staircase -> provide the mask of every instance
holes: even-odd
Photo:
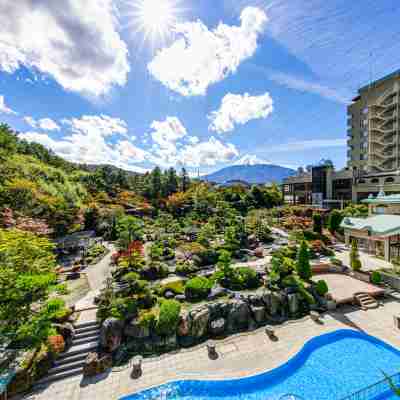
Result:
[[[65,352],[60,354],[53,366],[49,371],[47,376],[36,383],[36,385],[42,385],[73,376],[82,374],[85,360],[89,353],[95,351],[98,346],[100,327],[96,321],[91,321],[74,325],[75,331],[75,335],[73,339],[71,347]]]
[[[379,305],[377,301],[367,293],[356,293],[354,296],[356,302],[360,305],[363,310],[373,309],[378,307]]]

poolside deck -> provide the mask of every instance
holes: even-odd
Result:
[[[339,305],[352,303],[355,294],[360,292],[367,293],[371,296],[376,298],[384,294],[384,289],[348,276],[341,274],[328,273],[324,274],[317,274],[313,276],[313,280],[316,281],[320,279],[326,281],[328,285],[329,291],[332,295],[334,299]]]
[[[222,341],[218,341],[216,345],[219,358],[213,361],[208,358],[205,344],[198,347],[151,359],[145,359],[143,365],[143,374],[140,379],[134,380],[130,377],[131,368],[117,370],[89,379],[82,380],[81,377],[71,378],[60,382],[56,382],[39,392],[23,397],[27,400],[85,400],[89,399],[104,400],[115,400],[132,393],[173,380],[186,379],[223,379],[241,377],[263,372],[279,366],[298,352],[306,342],[314,336],[345,328],[356,329],[377,337],[391,344],[396,347],[400,348],[400,331],[394,328],[393,315],[399,313],[400,301],[393,299],[385,302],[383,306],[366,312],[354,307],[343,306],[340,310],[325,315],[321,324],[317,324],[309,318],[277,327],[276,334],[279,340],[275,342],[268,339],[264,329],[242,335],[237,335]]]

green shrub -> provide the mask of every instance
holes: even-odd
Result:
[[[355,238],[352,242],[350,253],[349,258],[350,256],[350,264],[351,268],[355,271],[360,271],[362,268],[362,264],[359,257],[358,246],[357,240]]]
[[[181,307],[180,303],[174,300],[164,300],[161,304],[158,320],[156,324],[156,331],[158,335],[163,336],[168,336],[173,335],[176,331],[177,327],[179,323]]]
[[[243,289],[254,289],[259,287],[261,283],[256,272],[252,269],[248,267],[240,267],[235,270],[235,274],[237,277],[237,281],[239,282],[239,286]]]
[[[112,301],[111,305],[110,316],[116,318],[120,320],[124,320],[128,318],[133,317],[137,314],[137,303],[134,299],[130,298],[119,298]]]
[[[320,214],[314,214],[313,217],[313,231],[318,234],[322,234],[322,218]]]
[[[145,327],[151,329],[155,327],[157,319],[156,313],[152,310],[147,310],[149,311],[144,311],[140,312],[138,320],[141,327]]]
[[[176,271],[175,269],[176,274],[184,276],[187,276],[196,272],[198,269],[195,265],[188,261],[183,261],[185,262],[181,262],[176,265]]]
[[[343,219],[342,213],[341,212],[337,210],[333,210],[330,214],[328,222],[328,226],[329,230],[332,234],[338,231],[340,227],[340,225]]]
[[[185,289],[185,285],[183,280],[179,280],[175,281],[169,282],[168,283],[161,285],[159,289],[159,294],[163,296],[165,292],[169,290],[170,291],[177,295],[180,294],[184,294]]]
[[[191,279],[186,283],[185,288],[185,294],[188,300],[201,300],[206,299],[212,287],[212,282],[208,279],[204,277],[196,277]]]
[[[377,271],[373,271],[371,275],[371,281],[373,284],[378,285],[382,282],[382,277],[381,273]]]
[[[297,258],[296,265],[296,269],[298,274],[300,278],[307,281],[311,278],[312,274],[310,263],[310,259],[308,247],[305,241],[303,241],[300,246],[300,247]]]
[[[71,310],[67,307],[66,306],[65,301],[60,298],[53,298],[46,303],[46,310],[47,318],[50,320],[55,321],[62,320],[66,318],[71,314]]]
[[[316,285],[316,290],[319,296],[323,297],[328,293],[329,289],[327,284],[325,280],[319,280]]]

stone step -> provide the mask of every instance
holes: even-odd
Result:
[[[53,382],[71,377],[78,375],[81,375],[83,371],[83,367],[78,367],[78,368],[67,371],[65,371],[50,375],[45,377],[38,381],[35,385],[35,387],[40,387],[38,386],[46,385]]]
[[[80,354],[87,354],[92,351],[96,350],[98,346],[98,342],[96,341],[94,342],[85,343],[78,345],[74,345],[65,352],[61,354],[60,353],[59,359],[64,359],[69,356]]]
[[[98,337],[100,332],[100,330],[99,329],[95,329],[87,332],[79,333],[74,335],[73,340],[78,340],[89,337]]]
[[[83,367],[85,364],[85,360],[81,360],[79,361],[71,362],[67,364],[60,365],[52,367],[48,372],[48,376],[54,375],[60,373],[60,372],[64,372],[74,370],[78,368]]]
[[[98,326],[92,326],[81,328],[75,329],[75,333],[76,335],[79,334],[87,333],[91,332],[98,331],[100,330],[100,326],[96,325]]]
[[[55,361],[54,366],[59,366],[80,361],[84,361],[86,358],[88,354],[89,353],[79,353],[81,354],[72,355],[68,355],[61,359],[60,358]]]
[[[72,342],[72,346],[70,347],[78,346],[87,343],[97,343],[99,338],[97,334],[84,338],[78,339],[74,338]]]
[[[79,324],[74,324],[74,328],[77,329],[85,328],[90,327],[96,326],[99,327],[99,323],[96,321],[87,321],[89,322],[77,323]]]

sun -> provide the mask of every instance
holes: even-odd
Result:
[[[135,0],[128,2],[130,3],[129,18],[129,26],[133,29],[134,33],[142,33],[144,41],[150,40],[152,42],[165,41],[173,32],[173,27],[177,24],[182,11],[181,7],[179,6],[180,0]]]

